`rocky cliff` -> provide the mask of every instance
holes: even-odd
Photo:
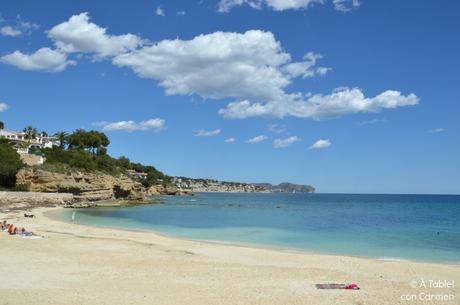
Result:
[[[173,185],[166,186],[166,187],[162,185],[153,185],[146,190],[146,195],[152,196],[159,195],[193,195],[193,193],[189,190],[179,188]]]
[[[57,193],[68,193],[73,194],[75,201],[85,202],[119,200],[138,201],[143,200],[145,193],[144,188],[141,183],[135,181],[125,176],[114,177],[106,174],[98,173],[90,173],[74,172],[66,174],[50,172],[39,169],[27,168],[19,171],[17,175],[17,186],[30,192]]]

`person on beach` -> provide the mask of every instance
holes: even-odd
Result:
[[[14,228],[13,224],[9,224],[8,227],[7,232],[11,235],[15,234],[14,232],[15,228]]]
[[[74,211],[71,216],[72,223],[75,223],[75,213],[76,215],[75,211]]]

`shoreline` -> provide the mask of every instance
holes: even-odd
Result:
[[[46,237],[39,239],[26,239],[0,232],[0,243],[11,255],[0,256],[0,277],[9,279],[0,283],[1,301],[7,304],[141,304],[180,304],[186,302],[193,305],[236,304],[304,304],[308,305],[327,304],[376,304],[380,305],[409,304],[401,299],[401,295],[424,293],[453,295],[458,298],[459,292],[457,287],[441,289],[433,288],[413,288],[411,282],[424,280],[447,280],[460,283],[460,266],[456,265],[405,261],[401,262],[333,255],[286,251],[189,240],[159,235],[153,232],[131,231],[74,224],[48,218],[46,212],[63,208],[33,208],[36,218],[23,218],[22,211],[0,212],[0,217]],[[331,290],[317,290],[314,284],[331,282],[344,283],[357,283],[362,289],[357,291]],[[457,304],[455,299],[451,301],[431,302],[426,304]]]
[[[102,226],[82,224],[77,221],[76,225],[92,228],[96,228],[116,230],[149,234],[153,234],[161,237],[175,239],[182,241],[187,241],[201,243],[206,243],[212,245],[218,245],[257,249],[287,253],[311,255],[321,255],[338,258],[344,257],[377,261],[399,262],[403,263],[407,262],[416,263],[421,263],[443,265],[460,266],[460,262],[420,260],[400,257],[387,257],[383,256],[381,257],[363,256],[317,251],[307,249],[293,248],[264,244],[254,244],[236,241],[214,240],[188,238],[176,236],[156,230],[131,228],[111,226]],[[52,208],[47,211],[43,211],[42,215],[52,220],[69,224],[70,223],[51,216],[50,213],[62,209],[60,206],[56,208]],[[117,207],[119,206],[99,206],[94,208]]]

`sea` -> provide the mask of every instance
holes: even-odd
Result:
[[[241,245],[320,253],[374,258],[384,260],[410,260],[460,264],[460,196],[454,195],[319,194],[281,193],[199,193],[194,196],[165,196],[153,197],[148,200],[157,203],[119,208],[64,209],[53,215],[61,220],[71,222],[71,213],[76,212],[76,222],[87,225],[137,230],[148,230],[175,237],[204,241],[223,242]]]

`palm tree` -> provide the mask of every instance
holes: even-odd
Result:
[[[47,132],[46,131],[42,131],[41,134],[42,137],[48,137],[49,136]]]
[[[5,122],[0,121],[0,130],[3,130],[5,126],[4,123]]]
[[[23,131],[26,135],[26,139],[30,139],[29,140],[36,138],[38,132],[36,131],[38,130],[30,125],[23,129]]]
[[[60,144],[59,143],[60,148],[62,148],[63,149],[67,143],[68,135],[67,133],[63,131],[60,131],[56,133],[55,132],[54,137],[55,137],[59,140]]]

